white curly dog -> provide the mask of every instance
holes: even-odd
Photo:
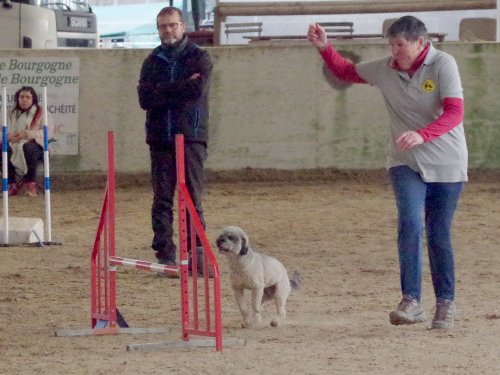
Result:
[[[236,301],[243,318],[243,327],[250,327],[261,322],[261,305],[268,300],[274,299],[278,316],[271,321],[271,326],[277,327],[280,320],[286,319],[286,303],[291,291],[299,289],[301,282],[301,275],[296,271],[290,280],[287,271],[281,262],[271,256],[253,251],[250,246],[248,238],[244,231],[240,227],[231,226],[224,229],[216,240],[217,249],[228,258],[231,284]],[[250,312],[244,297],[244,290],[251,290]]]

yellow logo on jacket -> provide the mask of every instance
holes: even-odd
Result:
[[[436,87],[436,85],[432,79],[427,79],[429,80],[425,80],[422,85],[422,90],[427,93],[431,93],[435,91]]]

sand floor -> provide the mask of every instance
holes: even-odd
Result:
[[[451,331],[441,332],[429,329],[430,323],[395,328],[389,324],[388,314],[400,300],[398,261],[395,248],[395,207],[390,186],[384,181],[341,180],[315,183],[296,182],[208,183],[204,201],[208,238],[213,242],[221,229],[228,225],[238,225],[246,231],[254,248],[278,257],[290,271],[299,270],[304,276],[303,289],[288,300],[288,321],[276,329],[268,323],[274,315],[274,305],[266,305],[263,314],[265,325],[244,330],[228,282],[228,270],[223,257],[216,253],[222,273],[222,304],[224,337],[247,340],[244,347],[227,347],[219,354],[212,348],[200,348],[152,351],[125,351],[126,344],[153,342],[180,338],[179,280],[163,278],[150,273],[125,270],[118,275],[118,305],[130,325],[136,327],[170,327],[169,333],[161,335],[132,335],[76,337],[54,337],[54,331],[63,328],[85,328],[90,326],[89,259],[103,197],[103,189],[73,190],[57,189],[52,192],[52,237],[64,244],[48,248],[26,247],[1,247],[0,280],[0,374],[107,374],[233,374],[500,374],[500,255],[498,237],[500,223],[499,182],[471,182],[467,184],[454,222],[454,243],[456,250],[457,305],[459,309],[459,320]],[[117,255],[153,261],[149,212],[152,194],[149,185],[116,189]],[[20,196],[9,200],[11,216],[44,217],[43,199]],[[432,317],[434,299],[426,259],[423,304]]]

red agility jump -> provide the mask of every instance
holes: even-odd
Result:
[[[180,267],[170,266],[115,256],[115,180],[114,157],[114,132],[108,132],[108,179],[103,204],[91,257],[91,325],[93,334],[115,334],[127,326],[117,309],[116,302],[116,266],[128,266],[141,270],[181,276],[181,310],[182,340],[188,344],[191,335],[205,336],[214,338],[216,351],[222,351],[222,333],[220,279],[219,268],[185,183],[184,148],[183,136],[179,135],[176,138],[178,211],[179,217]],[[188,272],[188,253],[196,254],[196,238],[203,246],[203,278],[197,279],[197,256],[192,256],[192,278]],[[188,236],[187,219],[189,214],[190,221],[191,244],[187,240]],[[190,346],[212,346],[205,341],[197,344],[192,341]],[[213,273],[213,278],[209,278],[209,273]],[[207,272],[210,268],[212,272]]]

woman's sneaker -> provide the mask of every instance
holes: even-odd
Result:
[[[17,183],[10,183],[8,186],[8,196],[14,196],[18,195],[19,191],[19,187]]]
[[[436,304],[436,309],[431,328],[434,329],[449,329],[453,327],[456,310],[455,306],[454,301],[447,299],[438,298]]]
[[[425,312],[417,300],[410,296],[404,296],[400,303],[398,305],[396,309],[390,313],[390,323],[394,325],[405,325],[423,322],[427,320]]]

